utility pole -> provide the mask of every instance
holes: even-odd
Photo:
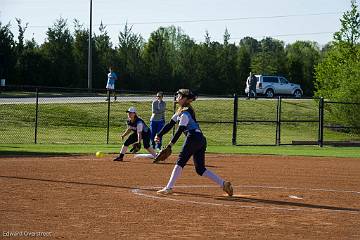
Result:
[[[92,0],[90,0],[90,26],[89,31],[88,48],[88,88],[89,90],[92,89]]]

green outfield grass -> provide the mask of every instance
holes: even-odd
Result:
[[[151,102],[119,102],[111,103],[109,145],[106,145],[107,135],[107,101],[97,103],[83,103],[39,104],[37,139],[37,145],[33,144],[35,140],[35,104],[20,104],[0,105],[0,151],[11,153],[5,146],[14,146],[12,153],[17,149],[22,153],[38,151],[48,153],[46,146],[55,153],[90,153],[95,151],[96,146],[111,147],[111,152],[122,144],[119,136],[126,128],[126,115],[125,110],[131,106],[135,106],[138,110],[140,116],[148,123],[151,115]],[[270,152],[280,154],[288,152],[292,154],[309,155],[322,153],[337,156],[336,149],[345,156],[349,153],[356,155],[356,148],[334,148],[334,150],[322,150],[328,148],[289,146],[274,147],[270,150],[265,147],[232,147],[232,124],[227,122],[233,122],[233,99],[227,100],[197,100],[192,104],[196,110],[197,118],[208,141],[209,151],[229,153],[251,153],[255,150],[254,154],[261,154]],[[275,135],[276,127],[275,123],[239,123],[237,130],[237,144],[243,145],[250,144],[257,144],[270,145],[275,144]],[[239,99],[238,117],[240,121],[253,120],[265,120],[276,121],[276,100],[261,99],[254,101]],[[317,120],[318,116],[317,100],[297,100],[285,99],[282,103],[282,110],[281,119],[286,120]],[[309,141],[318,141],[317,123],[281,123],[281,144],[291,144],[293,140]],[[325,140],[360,140],[360,136],[341,132],[332,131],[325,129]],[[167,102],[166,117],[168,121],[173,113],[173,102]],[[164,137],[165,144],[169,141],[171,133]]]

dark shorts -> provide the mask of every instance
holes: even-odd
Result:
[[[134,143],[138,141],[138,136],[136,132],[133,132],[126,140],[124,143],[124,146],[128,146],[127,147]],[[146,149],[150,147],[150,132],[143,132],[142,135],[142,139],[144,148]]]
[[[206,171],[205,164],[205,153],[207,145],[206,138],[201,134],[203,133],[196,133],[187,136],[183,145],[176,164],[184,168],[191,156],[193,156],[193,160],[195,167],[196,172],[200,175],[201,175]]]

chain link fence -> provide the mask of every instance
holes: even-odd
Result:
[[[258,98],[257,100],[251,99],[249,100],[245,98],[240,98],[237,100],[235,100],[235,114],[237,114],[234,119],[237,123],[236,130],[236,136],[232,138],[235,140],[233,143],[239,145],[275,145],[277,136],[276,134],[277,124],[277,103],[276,99],[264,99]]]
[[[322,144],[327,144],[345,146],[343,145],[353,146],[360,145],[360,103],[344,102],[336,102],[327,100],[323,100],[322,106],[324,110],[322,122],[323,128],[321,132],[321,136]]]
[[[234,98],[231,96],[200,96],[197,100],[192,103],[196,113],[196,118],[200,125],[202,131],[206,137],[208,145],[231,145],[232,143],[233,120]]]
[[[101,90],[90,92],[71,89],[44,89],[29,91],[22,89],[6,89],[0,95],[0,144],[30,144],[34,143],[47,144],[121,144],[120,136],[126,129],[127,115],[125,111],[132,106],[136,107],[141,118],[148,124],[151,114],[151,103],[155,98],[155,92],[140,93],[126,92],[117,92],[118,97],[116,102],[111,96],[110,101],[106,101],[108,96],[106,90]],[[340,107],[359,112],[360,103],[338,103],[316,99],[292,99],[284,98],[272,99],[262,98],[248,100],[242,97],[234,96],[201,96],[192,104],[196,111],[196,117],[210,145],[288,145],[292,144],[313,145],[320,145],[333,143],[337,141],[348,142],[355,142],[360,140],[359,127],[333,117],[333,113]],[[176,110],[173,93],[165,93],[164,100],[167,105],[166,118],[167,122]],[[164,138],[165,143],[170,140],[171,134],[167,134]]]
[[[22,96],[31,96],[34,98],[28,102],[24,102],[20,104],[14,102],[12,99],[0,98],[0,143],[23,143],[21,144],[34,143],[35,139],[36,130],[35,132],[36,107],[36,103],[35,99],[36,95],[34,92],[22,92]]]
[[[0,119],[1,126],[0,143],[17,143],[76,144],[102,144],[107,143],[111,144],[120,142],[120,136],[127,128],[126,123],[127,117],[126,110],[131,106],[137,107],[141,117],[148,123],[151,115],[151,103],[154,99],[155,93],[151,94],[147,93],[139,94],[118,92],[118,101],[113,101],[112,96],[110,101],[107,101],[107,95],[106,91],[93,92],[74,92],[62,91],[58,88],[55,92],[29,91],[20,91],[16,89],[10,89],[0,95]],[[168,119],[173,115],[173,96],[168,96],[164,98],[170,107],[166,114]]]
[[[304,100],[280,98],[280,102],[281,106],[280,120],[280,125],[279,132],[280,136],[278,144],[286,145],[293,144],[300,144],[304,145],[309,144],[317,144],[319,131],[319,105],[317,99],[302,99]]]
[[[296,99],[284,98],[270,99],[258,98],[257,100],[237,99],[235,96],[235,101],[233,141],[233,145],[321,145],[360,146],[360,129],[359,122],[360,103],[346,103],[326,101],[322,98],[318,99]],[[348,114],[342,114],[347,111]]]

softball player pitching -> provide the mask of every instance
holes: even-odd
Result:
[[[175,134],[169,143],[170,147],[174,145],[182,133],[185,133],[186,137],[182,148],[167,185],[156,193],[166,195],[173,193],[173,188],[177,179],[179,178],[184,168],[191,156],[192,156],[197,174],[208,178],[220,186],[229,196],[233,196],[233,189],[231,183],[224,180],[210,170],[206,169],[205,164],[206,139],[203,134],[196,120],[194,110],[191,105],[191,102],[195,100],[196,96],[188,89],[181,89],[177,91],[176,100],[179,106],[177,111],[170,120],[155,137],[155,141],[159,141],[162,136],[168,132],[175,126],[176,122],[180,122],[178,128]]]
[[[131,133],[131,134],[124,142],[120,151],[120,155],[113,160],[116,161],[123,161],[124,156],[128,148],[131,144],[133,144],[137,146],[137,151],[140,150],[141,145],[141,141],[143,141],[144,147],[153,157],[156,157],[156,153],[152,147],[150,145],[150,132],[149,128],[145,123],[137,114],[136,108],[134,107],[130,107],[126,112],[128,115],[128,119],[127,123],[128,127],[126,131],[120,136],[123,140],[127,135]]]

